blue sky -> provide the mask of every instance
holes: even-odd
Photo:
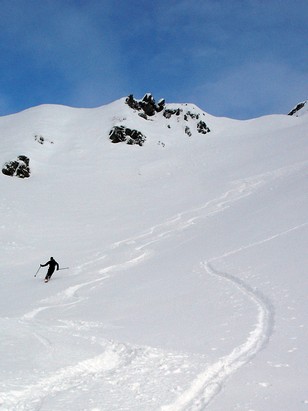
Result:
[[[130,94],[140,99],[146,92],[151,92],[156,99],[165,98],[168,103],[194,103],[205,111],[214,115],[245,119],[273,113],[286,113],[299,102],[308,99],[308,0],[52,0],[0,0],[0,115],[10,114],[36,105],[48,103],[68,105],[78,107],[96,107]]]

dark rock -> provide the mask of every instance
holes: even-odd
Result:
[[[182,111],[182,110],[178,108],[179,109],[168,109],[164,110],[163,116],[168,119],[173,115],[179,116]]]
[[[210,132],[210,129],[209,128],[204,121],[199,121],[197,125],[197,131],[202,134],[208,134],[206,133]]]
[[[30,162],[29,158],[23,155],[19,155],[16,160],[13,160],[9,162],[5,163],[2,169],[2,173],[9,176],[15,176],[21,178],[26,178],[30,177],[31,171],[30,172],[29,162]]]
[[[138,114],[138,115],[146,120],[148,119],[147,115],[143,112],[139,113]]]
[[[156,108],[157,112],[159,112],[163,110],[165,106],[165,99],[160,99],[158,103],[157,102],[157,106]]]
[[[129,106],[130,107],[135,110],[141,110],[141,108],[137,100],[135,100],[132,94],[130,95],[126,98],[126,102]]]
[[[163,114],[164,117],[168,119],[171,118],[172,114],[172,110],[168,109],[166,109]]]
[[[185,128],[185,132],[190,138],[192,135],[192,134],[190,129],[187,125]]]
[[[109,132],[109,136],[110,140],[114,143],[118,143],[121,142],[126,141],[126,136],[124,132],[125,128],[121,126],[116,126],[112,128],[113,129]]]
[[[288,115],[293,116],[295,114],[304,107],[307,102],[306,100],[305,102],[303,102],[299,103],[296,107],[289,112]]]
[[[35,141],[39,142],[38,143],[43,145],[45,140],[44,137],[36,135],[35,136]]]
[[[109,137],[112,142],[114,143],[125,142],[130,145],[131,145],[137,144],[141,146],[145,143],[146,138],[140,131],[124,127],[125,126],[114,126],[109,133]]]
[[[159,112],[163,110],[165,105],[165,100],[163,99],[159,100],[158,104],[156,104],[155,100],[152,95],[153,94],[148,93],[147,94],[146,93],[142,99],[143,100],[138,100],[134,99],[133,94],[129,95],[126,99],[126,103],[134,110],[138,111],[142,111],[146,116],[152,116]]]
[[[192,113],[189,111],[188,111],[184,114],[184,118],[187,122],[188,121],[188,117],[192,118],[193,119],[197,119],[198,121],[199,117],[199,114]]]
[[[140,103],[141,107],[146,115],[151,116],[153,116],[156,112],[156,104],[154,99],[152,95],[148,93],[148,94],[145,95]]]

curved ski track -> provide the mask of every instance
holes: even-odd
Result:
[[[220,391],[227,378],[254,357],[266,344],[271,334],[274,320],[274,311],[270,302],[257,290],[255,290],[243,281],[233,275],[215,270],[209,262],[203,264],[205,270],[208,274],[221,278],[229,282],[253,301],[257,307],[258,311],[257,322],[253,331],[250,332],[246,340],[240,345],[234,348],[231,353],[219,359],[218,361],[211,365],[194,380],[188,390],[178,397],[176,401],[172,404],[162,407],[162,411],[171,411],[190,410],[192,411],[203,410]]]
[[[155,409],[159,408],[163,411],[178,411],[183,410],[196,411],[205,409],[210,402],[219,392],[229,377],[255,356],[266,344],[271,334],[274,318],[274,310],[267,298],[242,280],[230,274],[217,271],[211,264],[215,261],[263,242],[271,240],[285,233],[279,233],[258,243],[249,245],[213,258],[202,264],[205,273],[219,278],[229,283],[231,287],[236,287],[255,304],[258,313],[256,323],[244,342],[235,348],[227,355],[208,365],[204,356],[181,353],[170,353],[150,347],[136,347],[107,340],[100,341],[102,353],[48,373],[38,372],[34,379],[29,376],[20,383],[18,378],[1,385],[5,390],[0,393],[0,408],[4,411],[15,411],[40,410],[45,402],[56,394],[80,389],[86,380],[91,388],[104,382],[106,390],[118,385],[121,389],[114,389],[114,401],[121,395],[126,395],[128,402],[131,394],[131,405],[138,399],[139,405],[145,409]],[[129,248],[129,257],[119,264],[109,265],[99,270],[99,276],[92,280],[75,285],[50,298],[41,301],[41,305],[23,316],[19,321],[21,325],[29,326],[38,324],[41,330],[40,334],[34,333],[38,341],[47,349],[52,344],[47,337],[43,336],[45,325],[35,319],[43,310],[77,303],[82,300],[77,291],[104,281],[115,273],[139,262],[150,255],[149,245],[167,238],[192,225],[200,218],[207,218],[214,214],[222,212],[233,204],[252,193],[269,181],[301,168],[304,164],[298,164],[290,167],[286,167],[234,183],[234,187],[218,198],[209,201],[202,206],[179,214],[164,223],[152,227],[141,235],[123,240],[112,245],[109,250],[122,247],[124,256]],[[72,323],[53,327],[56,333],[68,329],[74,329],[84,340],[89,339],[88,334],[82,335],[83,330],[87,331],[92,327],[101,328],[102,324]],[[172,390],[174,401],[158,406],[156,402],[155,381],[162,390],[165,385],[169,397]],[[76,269],[76,273],[96,267],[104,261],[107,253],[96,256]],[[106,404],[100,410],[112,409]],[[288,232],[299,227],[292,227]],[[132,247],[135,253],[132,258]],[[161,399],[160,404],[167,401]]]

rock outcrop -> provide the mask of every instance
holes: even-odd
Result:
[[[168,109],[164,110],[163,115],[165,118],[169,119],[174,115],[179,116],[181,114],[182,110],[178,108],[176,109]]]
[[[152,116],[159,112],[160,112],[164,109],[165,105],[165,100],[161,99],[156,103],[154,98],[153,97],[150,93],[146,93],[142,100],[138,100],[134,99],[133,94],[129,95],[126,99],[126,103],[133,109],[141,112],[140,115],[143,116]]]
[[[109,133],[109,137],[110,139],[113,143],[126,142],[126,144],[132,145],[137,144],[141,146],[143,145],[146,139],[146,138],[140,131],[124,127],[125,126],[114,126]]]
[[[30,162],[29,158],[24,155],[20,155],[14,160],[5,163],[2,169],[2,173],[8,176],[12,176],[22,178],[26,178],[30,177],[31,171],[30,172],[29,162]]]
[[[202,134],[208,134],[206,133],[210,132],[210,129],[209,128],[204,121],[199,121],[197,124],[197,131]]]
[[[205,122],[201,118],[206,114],[197,112],[194,107],[192,110],[185,110],[184,104],[178,107],[171,105],[166,106],[165,99],[160,99],[157,103],[151,93],[147,93],[140,101],[134,98],[133,94],[128,96],[125,101],[127,105],[143,119],[152,121],[166,125],[168,129],[171,129],[171,125],[178,123],[182,124],[183,130],[187,136],[192,137],[197,132],[200,134],[206,134],[210,132],[210,129]],[[122,125],[114,126],[109,133],[109,138],[113,143],[124,142],[131,145],[136,144],[142,146],[147,138],[139,131],[127,128]],[[160,112],[161,116],[154,116]]]
[[[307,100],[305,101],[300,103],[289,112],[288,115],[293,116],[298,116],[299,114],[299,112],[303,112],[304,107],[306,106],[305,110],[307,113],[308,109],[307,104]]]

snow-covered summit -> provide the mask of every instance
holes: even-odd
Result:
[[[135,100],[132,96],[95,109],[76,109],[68,107],[53,105],[44,105],[30,109],[14,115],[0,118],[0,131],[6,149],[2,151],[1,159],[4,174],[9,175],[19,175],[16,171],[19,164],[15,157],[24,156],[30,158],[31,163],[46,161],[46,157],[57,155],[66,156],[71,156],[78,144],[79,150],[91,151],[93,144],[99,144],[103,147],[112,142],[117,143],[124,142],[130,145],[136,144],[140,146],[145,144],[165,146],[176,142],[181,145],[181,139],[194,138],[200,138],[211,131],[206,122],[211,117],[193,105],[168,105],[161,99],[157,104],[151,94],[146,94],[142,100]],[[92,160],[96,153],[91,153]]]
[[[193,104],[171,104],[162,99],[156,102],[152,94],[148,93],[141,99],[136,99],[131,95],[104,106],[93,109],[84,109],[55,105],[41,105],[10,116],[0,117],[0,131],[4,148],[0,154],[3,172],[7,175],[10,168],[12,175],[17,175],[18,159],[20,155],[30,159],[30,170],[35,169],[42,163],[48,163],[48,158],[59,157],[73,157],[77,160],[82,150],[86,153],[90,151],[98,144],[105,148],[110,143],[127,143],[128,145],[172,147],[176,144],[180,147],[193,140],[192,145],[221,133],[233,133],[236,129],[240,133],[248,128],[252,129],[252,122],[257,127],[257,123],[272,124],[273,115],[269,120],[261,119],[243,121],[221,118],[217,118],[208,114]],[[276,116],[278,128],[287,122],[284,118]],[[92,162],[96,157],[100,162],[100,155],[95,151],[90,154]]]

